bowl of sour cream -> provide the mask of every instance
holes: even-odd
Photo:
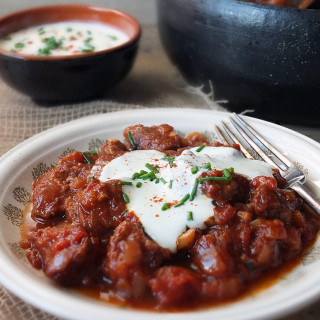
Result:
[[[86,5],[55,5],[34,8],[16,12],[0,18],[0,76],[8,85],[40,102],[58,102],[88,99],[103,95],[106,91],[124,78],[133,66],[141,33],[139,22],[126,13],[109,8]]]

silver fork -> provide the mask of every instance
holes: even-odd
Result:
[[[304,185],[307,179],[304,173],[294,164],[267,141],[255,130],[240,116],[234,113],[232,118],[231,116],[230,121],[242,138],[247,144],[253,148],[260,158],[272,166],[279,169],[282,176],[288,183],[287,187],[293,190],[299,194],[320,217],[320,203],[316,198],[311,191],[307,189]],[[254,159],[246,147],[240,141],[225,122],[222,122],[222,126],[228,135],[228,139],[233,143],[239,144],[243,153],[247,158]],[[216,130],[223,143],[228,144],[228,141],[220,128],[216,126]]]

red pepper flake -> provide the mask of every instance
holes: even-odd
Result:
[[[74,48],[74,45],[70,45],[69,44],[68,49],[70,49]]]
[[[28,44],[33,44],[33,41],[27,41]]]

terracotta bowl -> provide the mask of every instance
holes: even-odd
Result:
[[[187,0],[158,0],[158,10],[160,34],[167,53],[186,79],[194,86],[203,85],[204,91],[209,92],[211,83],[213,87],[215,99],[227,101],[225,105],[230,110],[238,112],[248,109],[256,110],[253,115],[269,120],[289,123],[320,124],[320,43],[319,39],[320,17],[320,10],[312,9],[298,9],[290,7],[267,5],[239,0],[205,0],[201,1]]]
[[[40,102],[60,102],[64,101],[88,99],[104,94],[106,90],[113,86],[125,77],[133,65],[136,54],[141,33],[140,25],[134,18],[123,12],[107,8],[87,5],[55,5],[34,8],[16,12],[0,18],[0,38],[19,30],[29,27],[43,24],[67,21],[80,21],[106,23],[124,32],[130,38],[127,42],[107,50],[70,56],[38,56],[13,53],[0,49],[0,74],[3,80],[10,86]]]

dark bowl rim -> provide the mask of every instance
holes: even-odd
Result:
[[[256,2],[252,1],[244,0],[232,0],[230,1],[236,2],[240,4],[256,7],[261,8],[267,8],[275,10],[288,11],[292,11],[311,12],[320,12],[320,10],[319,9],[305,8],[300,8],[285,6],[280,5],[276,5],[261,3]]]
[[[134,27],[135,31],[134,35],[125,42],[117,46],[108,49],[92,52],[74,55],[46,56],[31,55],[25,54],[13,53],[6,50],[0,48],[0,56],[8,57],[8,58],[21,60],[46,61],[56,61],[54,62],[69,60],[84,59],[103,55],[115,52],[130,46],[139,41],[142,31],[141,26],[137,19],[127,13],[120,10],[111,8],[104,6],[93,5],[77,4],[58,4],[56,5],[38,6],[17,11],[8,14],[0,17],[0,21],[8,19],[17,15],[26,14],[32,13],[33,11],[50,9],[54,10],[60,8],[70,9],[75,8],[80,8],[85,9],[91,11],[91,10],[99,12],[112,12],[127,19]],[[61,20],[61,22],[66,21],[77,21],[77,19],[72,20]],[[30,27],[34,25],[31,24]]]

